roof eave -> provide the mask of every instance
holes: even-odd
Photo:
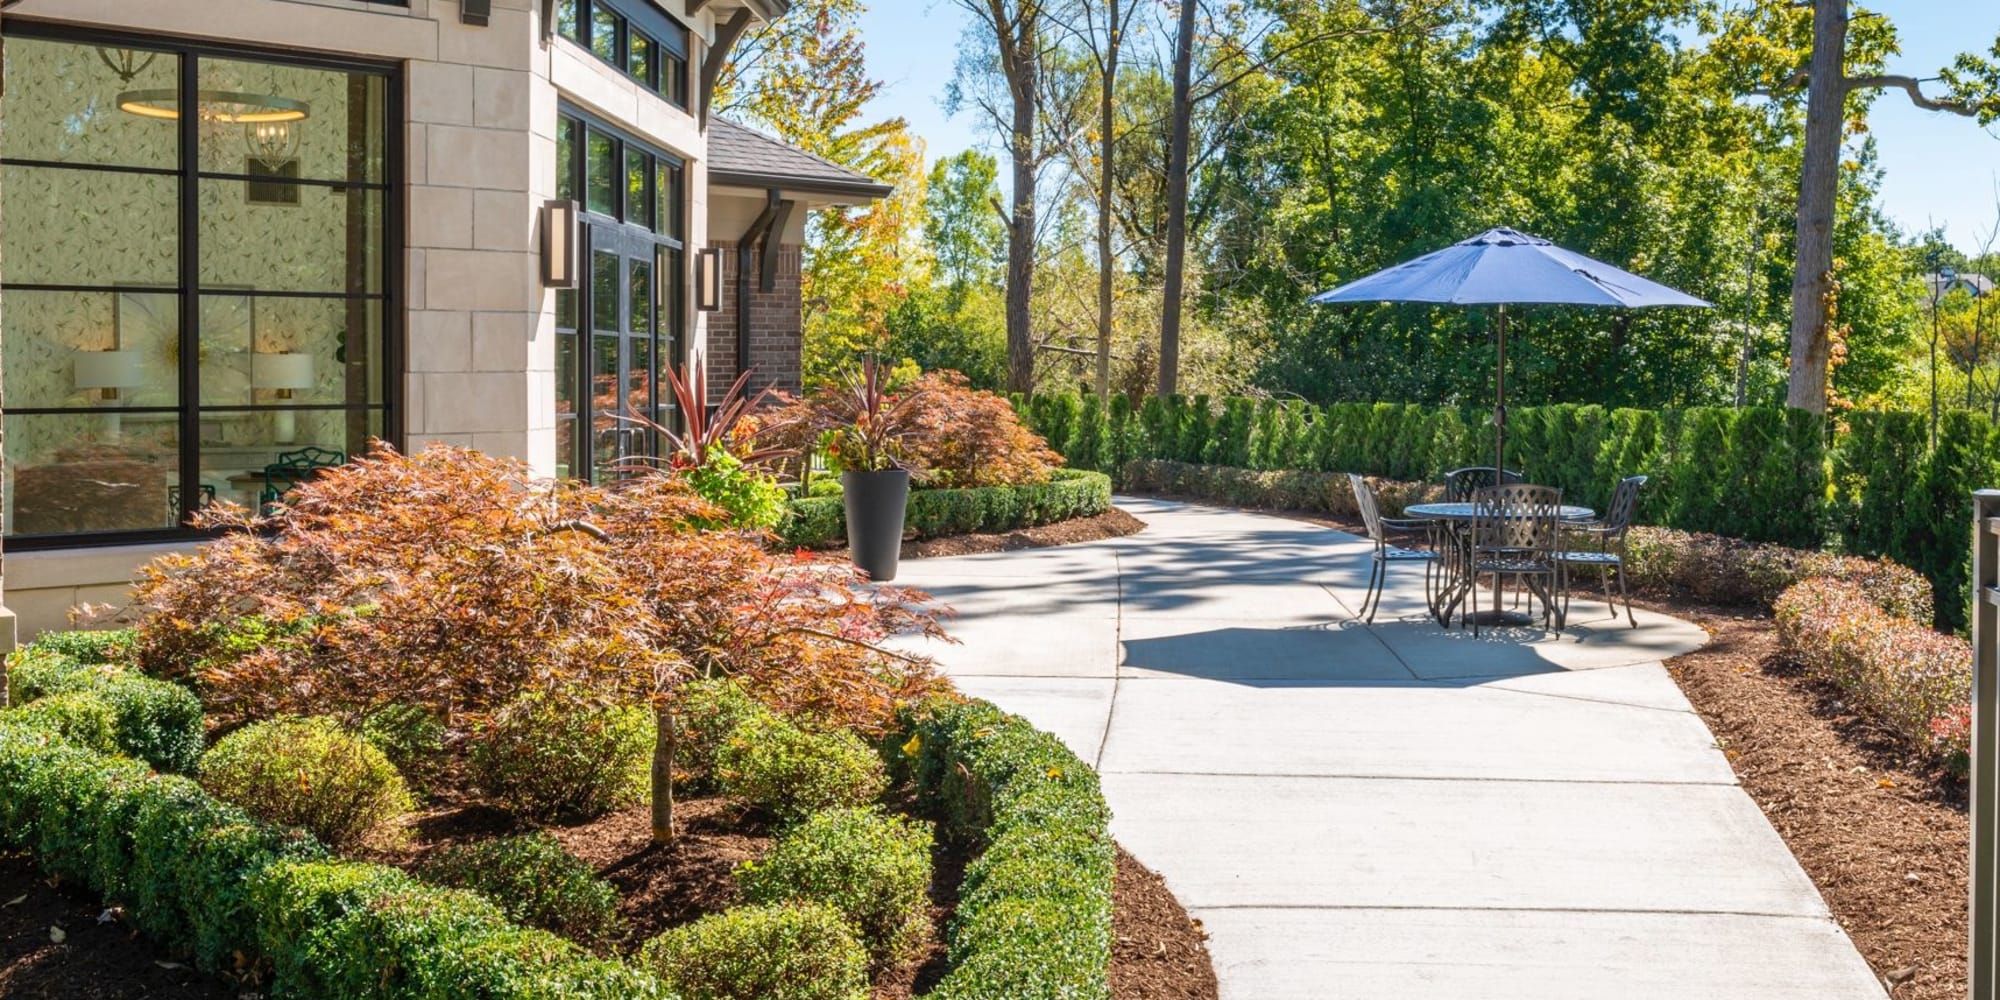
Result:
[[[847,182],[773,174],[727,170],[710,168],[709,181],[712,186],[721,186],[782,191],[855,198],[865,201],[875,201],[888,197],[895,189],[891,186],[875,181],[861,181]]]

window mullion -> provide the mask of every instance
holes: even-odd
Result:
[[[182,521],[200,500],[200,429],[199,397],[200,315],[199,115],[184,112],[177,121],[180,171],[179,218],[180,286],[177,373],[180,414],[177,446]],[[199,107],[198,86],[199,56],[185,52],[180,56],[179,107],[185,110]]]

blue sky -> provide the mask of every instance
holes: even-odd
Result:
[[[2000,125],[1984,130],[1965,118],[1915,109],[1897,91],[1882,95],[1871,117],[1885,172],[1883,200],[1887,212],[1910,234],[1942,224],[1955,244],[1969,251],[1995,224],[2000,196]],[[874,104],[878,115],[907,117],[934,159],[984,142],[969,112],[947,118],[940,103],[951,77],[966,14],[950,0],[875,0],[861,22],[871,73],[886,85]],[[1984,0],[1878,0],[1870,6],[1893,19],[1901,31],[1904,51],[1891,70],[1928,77],[1966,47],[1983,51],[2000,31],[2000,4]]]

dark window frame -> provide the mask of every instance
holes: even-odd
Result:
[[[575,34],[557,33],[594,57],[681,110],[688,110],[687,75],[691,49],[691,29],[646,0],[556,0],[560,6],[574,13]],[[598,52],[594,42],[596,13],[601,10],[614,19],[616,59]],[[647,72],[635,75],[630,67],[631,38],[640,36],[648,41],[652,54]]]
[[[201,279],[201,182],[270,180],[249,175],[202,170],[198,118],[183,117],[175,167],[168,170],[43,161],[0,155],[0,164],[172,175],[178,178],[178,273],[175,285],[157,290],[178,296],[179,391],[176,406],[158,410],[177,413],[178,497],[202,497],[200,428],[205,415],[224,412],[325,411],[380,413],[381,438],[400,450],[404,445],[406,315],[404,308],[406,246],[403,241],[406,92],[402,66],[396,62],[264,48],[210,40],[191,40],[9,17],[0,28],[0,39],[17,37],[96,46],[124,45],[172,54],[178,59],[177,84],[183,106],[194,105],[201,60],[212,58],[256,61],[378,76],[383,79],[383,165],[379,181],[303,179],[291,183],[372,191],[383,198],[379,291],[316,292],[273,289],[234,293],[260,298],[317,298],[375,302],[381,313],[380,403],[201,405],[199,365],[202,297],[216,292]],[[161,543],[214,537],[218,532],[186,526],[190,510],[183,506],[180,527],[52,535],[6,535],[5,545],[14,552]],[[0,289],[113,293],[134,287],[7,282],[0,273]],[[24,416],[95,411],[68,407],[0,407],[0,414]]]

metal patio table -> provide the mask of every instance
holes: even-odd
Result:
[[[1465,600],[1476,581],[1468,570],[1471,553],[1470,530],[1476,516],[1477,504],[1468,502],[1419,504],[1408,506],[1401,515],[1406,519],[1435,521],[1441,528],[1435,536],[1442,551],[1443,562],[1452,577],[1435,598],[1440,604],[1432,610],[1441,622],[1449,622],[1451,616]],[[1494,610],[1479,612],[1478,621],[1480,625],[1523,625],[1534,621],[1532,615],[1500,609],[1502,585],[1497,575],[1493,581]],[[1587,522],[1596,518],[1596,512],[1589,507],[1562,505],[1558,515],[1563,522]]]

